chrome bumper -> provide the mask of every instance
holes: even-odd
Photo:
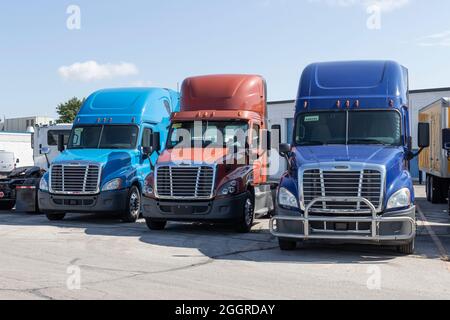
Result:
[[[282,238],[305,240],[315,239],[330,240],[372,241],[376,242],[391,241],[404,241],[413,239],[416,234],[416,223],[415,219],[411,218],[408,214],[415,211],[415,207],[410,208],[402,212],[398,212],[396,217],[384,217],[377,215],[377,210],[371,202],[364,198],[356,197],[322,197],[314,200],[309,204],[305,210],[303,217],[289,216],[276,216],[270,220],[270,231],[275,237]],[[343,216],[335,217],[324,217],[310,216],[310,210],[317,202],[364,202],[370,209],[372,213],[372,217],[347,217]],[[411,227],[409,232],[405,234],[381,235],[379,231],[381,224],[387,223],[409,223]],[[277,224],[280,222],[289,222],[302,223],[304,232],[300,233],[286,233],[278,231]],[[329,230],[326,227],[326,222],[337,223],[356,223],[356,230],[343,231]],[[325,226],[324,230],[315,230],[311,228],[311,222],[323,222]],[[359,223],[371,223],[371,231],[362,230],[358,230]],[[401,217],[402,213],[406,216]]]

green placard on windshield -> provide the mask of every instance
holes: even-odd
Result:
[[[307,116],[304,121],[307,122],[318,122],[320,119],[320,117],[318,116]]]

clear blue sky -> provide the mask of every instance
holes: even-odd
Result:
[[[369,15],[366,10],[375,0],[159,0],[73,0],[69,1],[42,0],[38,1],[19,0],[0,2],[0,114],[8,117],[34,115],[55,115],[56,104],[74,96],[83,97],[100,88],[125,86],[146,85],[175,88],[186,76],[214,73],[255,73],[263,75],[268,82],[270,100],[294,99],[301,70],[309,63],[317,61],[357,59],[395,59],[410,68],[411,88],[450,87],[450,1],[436,0],[382,0],[381,30],[369,30],[366,25]],[[81,30],[69,30],[66,26],[68,5],[79,5],[81,12]],[[89,65],[73,66],[88,61],[96,61]]]

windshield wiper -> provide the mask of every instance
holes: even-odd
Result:
[[[350,144],[365,144],[382,145],[386,146],[390,144],[388,144],[384,142],[374,139],[351,139],[347,142]]]
[[[321,141],[305,141],[303,142],[298,143],[299,146],[321,146],[327,144]]]

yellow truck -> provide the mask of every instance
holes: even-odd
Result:
[[[426,188],[427,200],[433,203],[443,203],[450,198],[450,191],[449,193],[450,182],[450,98],[443,98],[422,109],[419,114],[419,122],[430,124],[430,147],[423,150],[419,158],[419,167],[422,172],[426,173]]]

